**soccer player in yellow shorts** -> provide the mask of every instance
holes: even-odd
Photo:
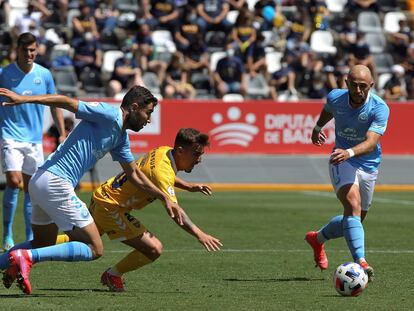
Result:
[[[107,285],[111,291],[119,292],[124,290],[122,275],[126,273],[137,269],[156,260],[162,254],[163,246],[159,239],[148,231],[140,221],[130,214],[131,210],[141,209],[156,199],[152,196],[137,189],[127,178],[124,172],[104,182],[93,194],[90,211],[101,234],[107,234],[111,240],[117,240],[135,249],[115,265],[109,268],[102,274],[101,279],[102,284]],[[209,145],[209,136],[191,128],[184,128],[179,130],[175,140],[174,148],[166,146],[159,147],[152,150],[137,161],[137,166],[161,191],[167,194],[173,202],[178,203],[175,194],[175,187],[192,192],[200,192],[206,195],[212,195],[212,190],[208,185],[188,183],[176,176],[177,171],[191,172],[194,166],[200,163],[205,147]],[[185,230],[197,238],[207,251],[218,251],[222,245],[218,239],[204,232],[191,221],[187,214],[183,210],[183,221],[182,225],[175,217],[176,223]]]

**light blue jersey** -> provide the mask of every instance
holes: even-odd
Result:
[[[76,117],[82,120],[69,135],[63,144],[59,145],[56,151],[50,155],[41,168],[49,171],[71,182],[74,188],[76,186],[83,175],[94,166],[97,161],[103,157],[106,153],[110,152],[114,161],[118,161],[124,163],[129,163],[135,160],[130,150],[130,143],[126,131],[122,131],[122,112],[119,107],[115,107],[105,103],[79,101],[78,110],[76,113]]]
[[[45,106],[38,104],[27,104],[29,103],[15,106],[4,106],[0,105],[0,138],[5,139],[12,139],[17,141],[34,143],[38,144],[42,143],[44,112]],[[34,63],[31,71],[26,74],[18,67],[16,63],[12,63],[4,68],[0,73],[0,87],[8,89],[20,95],[33,95],[56,94],[55,85],[50,71],[38,64]],[[3,103],[7,98],[0,98]]]
[[[386,129],[389,113],[389,109],[385,102],[379,97],[373,93],[369,93],[367,100],[360,108],[352,108],[349,102],[348,90],[344,89],[334,89],[328,94],[325,110],[331,113],[335,120],[335,128],[336,140],[335,145],[337,148],[346,149],[351,148],[366,140],[366,133],[370,131],[383,135]],[[355,167],[359,168],[367,172],[371,172],[377,170],[382,158],[380,144],[378,143],[373,151],[367,154],[350,158],[348,161]]]

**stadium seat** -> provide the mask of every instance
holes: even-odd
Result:
[[[263,75],[262,74],[258,74],[254,77],[250,77],[249,75],[247,86],[247,96],[250,98],[257,99],[261,99],[268,98],[269,96],[269,87]]]
[[[88,97],[101,97],[105,96],[105,93],[103,85],[101,78],[101,73],[97,68],[87,66],[87,67],[83,68],[82,72],[80,74],[79,79],[82,84],[83,88],[87,94]]]
[[[197,97],[202,96],[206,96],[211,93],[212,89],[209,76],[207,73],[199,72],[195,72],[191,74],[190,83],[195,89],[196,91]]]
[[[329,12],[334,13],[342,13],[347,2],[347,0],[326,0],[326,4]]]
[[[210,59],[209,61],[210,65],[210,69],[213,73],[216,69],[218,61],[226,56],[226,52],[218,51],[210,54]]]
[[[265,58],[266,56],[267,71],[272,74],[281,68],[281,60],[283,56],[283,54],[284,53],[275,51],[276,52],[267,52]]]
[[[226,43],[226,33],[222,31],[208,31],[205,36],[205,40],[207,47],[208,52],[211,53],[219,51],[223,51]]]
[[[244,97],[240,94],[236,93],[228,93],[230,94],[225,94],[222,99],[225,102],[239,102],[244,101]]]
[[[105,31],[104,30],[101,34],[100,41],[102,50],[105,51],[114,50],[118,50],[119,48],[119,41],[117,36],[115,32]]]
[[[133,12],[124,12],[120,14],[117,19],[117,26],[121,28],[126,28],[130,26],[130,24],[135,22],[136,20],[136,14]]]
[[[120,12],[137,12],[139,8],[138,1],[136,0],[116,0],[116,5]]]
[[[111,74],[114,70],[114,65],[116,61],[117,60],[122,57],[123,57],[124,53],[122,51],[118,50],[112,50],[104,52],[103,57],[102,72],[105,74]]]
[[[74,67],[66,67],[68,68],[64,68],[57,70],[53,70],[52,72],[55,82],[57,90],[57,93],[65,95],[70,97],[74,97],[78,96],[78,80],[75,72],[73,68]]]
[[[377,13],[368,11],[364,11],[360,13],[359,14],[357,20],[358,30],[362,32],[381,32],[382,30],[381,21],[379,16]]]
[[[176,46],[170,31],[166,30],[156,30],[154,31],[153,31],[151,36],[154,44],[155,46],[159,46],[164,47],[171,53],[175,53],[176,51]]]
[[[255,4],[260,0],[247,0],[248,9],[251,11],[254,11],[254,8]]]
[[[316,53],[329,54],[336,54],[337,50],[337,49],[334,45],[334,39],[332,35],[329,31],[317,30],[311,34],[310,42],[310,46],[312,50]]]
[[[77,9],[70,9],[67,14],[67,26],[70,30],[71,29],[73,28],[72,23],[72,21],[73,17],[78,16],[80,15],[80,11]]]
[[[378,54],[372,54],[374,59],[374,63],[376,64],[377,73],[380,74],[387,73],[391,73],[391,68],[394,63],[393,64],[393,59],[391,55],[388,53],[380,53]]]
[[[384,87],[385,85],[392,76],[392,74],[390,73],[383,73],[379,75],[378,80],[376,87],[378,91],[381,96],[383,95]]]
[[[402,12],[389,12],[384,15],[384,31],[388,33],[395,33],[399,31],[400,30],[399,21],[401,20],[405,20],[407,19],[406,15]]]
[[[145,87],[146,87],[153,93],[155,97],[159,98],[159,97],[161,93],[160,85],[159,84],[157,75],[153,72],[145,72],[142,77]]]
[[[29,2],[29,0],[12,0],[14,1],[9,1],[10,8],[13,9],[27,9]]]
[[[239,11],[237,10],[230,10],[227,14],[226,18],[231,24],[235,24],[236,21],[239,14]]]
[[[370,51],[372,53],[381,53],[385,51],[386,45],[386,39],[382,33],[378,32],[371,32],[365,34],[365,39],[368,45],[369,45]]]

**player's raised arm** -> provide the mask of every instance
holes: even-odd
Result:
[[[180,206],[182,216],[183,218],[183,223],[181,224],[176,221],[178,220],[174,218],[175,221],[181,228],[197,238],[201,244],[205,247],[207,251],[218,251],[223,244],[220,241],[220,240],[204,232],[193,223],[192,221],[182,208]]]
[[[7,102],[3,102],[2,105],[11,105],[9,106],[17,105],[25,103],[31,103],[42,104],[51,107],[63,108],[74,113],[76,113],[78,109],[78,100],[70,98],[66,96],[62,95],[49,94],[41,95],[27,96],[19,95],[7,89],[0,88],[0,95],[8,98],[9,100]]]
[[[175,182],[174,186],[181,189],[191,192],[200,192],[206,195],[211,196],[212,194],[212,190],[210,186],[204,184],[194,183],[190,183],[176,176]]]

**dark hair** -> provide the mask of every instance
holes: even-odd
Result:
[[[194,144],[197,144],[203,146],[209,146],[210,144],[208,135],[201,132],[195,129],[191,128],[181,128],[178,132],[176,136],[175,143],[175,147],[178,146],[190,146]]]
[[[37,40],[36,36],[29,32],[25,32],[25,33],[20,34],[17,40],[17,46],[26,46],[31,44],[37,42]]]
[[[152,103],[154,103],[154,107],[158,102],[158,101],[148,89],[144,87],[136,85],[137,86],[134,86],[127,92],[122,101],[121,107],[126,108],[130,106],[131,104],[136,103],[141,107],[144,107]]]

